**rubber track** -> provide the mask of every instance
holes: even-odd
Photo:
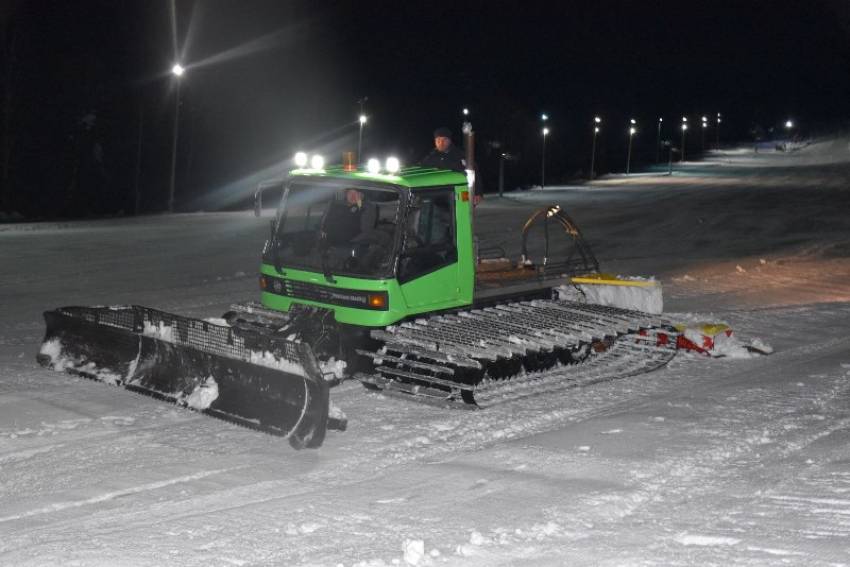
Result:
[[[371,336],[385,344],[375,353],[359,352],[373,358],[376,370],[375,374],[357,376],[365,385],[390,392],[402,392],[421,400],[451,405],[462,400],[468,404],[476,404],[478,397],[496,390],[507,391],[516,386],[522,368],[534,367],[537,360],[545,368],[551,366],[566,353],[572,353],[574,360],[582,362],[565,367],[557,374],[592,382],[649,372],[667,364],[675,355],[675,334],[668,320],[638,311],[555,300],[534,300],[420,319],[373,332]],[[518,370],[510,380],[492,379],[492,368],[505,363]],[[591,345],[604,346],[604,352],[591,352]],[[470,382],[470,369],[474,378]]]

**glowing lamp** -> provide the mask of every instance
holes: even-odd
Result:
[[[380,161],[375,158],[370,158],[367,163],[367,171],[372,174],[376,174],[380,172],[381,166]]]
[[[317,154],[312,156],[310,163],[312,169],[320,170],[324,168],[325,161],[323,156]]]
[[[307,165],[308,161],[308,155],[304,152],[297,152],[294,157],[294,161],[297,167],[303,168]]]
[[[385,166],[386,170],[391,174],[394,174],[400,171],[400,162],[398,158],[394,157],[389,157],[386,161]]]

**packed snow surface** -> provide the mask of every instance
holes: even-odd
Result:
[[[775,348],[771,356],[710,358],[686,352],[653,374],[600,382],[570,381],[570,368],[557,368],[491,399],[481,411],[446,410],[372,392],[351,381],[331,389],[332,400],[348,416],[348,431],[331,431],[321,449],[294,451],[285,441],[117,388],[39,367],[35,361],[44,331],[40,312],[63,305],[139,304],[196,317],[220,317],[232,302],[257,298],[255,273],[268,222],[246,213],[181,214],[97,221],[0,225],[0,306],[0,565],[158,566],[259,565],[377,566],[640,565],[850,565],[850,196],[847,140],[813,143],[792,153],[724,152],[703,163],[677,164],[674,175],[622,176],[594,181],[592,186],[552,188],[485,200],[477,209],[478,237],[518,257],[522,223],[533,210],[557,202],[579,225],[606,273],[656,277],[663,284],[665,315],[680,324],[727,323],[741,342],[758,340]]]

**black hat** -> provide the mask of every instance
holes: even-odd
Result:
[[[440,127],[435,130],[433,134],[434,138],[443,137],[451,138],[452,134],[451,130],[446,127]]]

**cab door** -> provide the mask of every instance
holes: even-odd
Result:
[[[403,248],[399,257],[398,280],[409,312],[416,313],[453,307],[460,304],[460,293],[456,237],[454,188],[417,190],[413,193],[406,220]]]

